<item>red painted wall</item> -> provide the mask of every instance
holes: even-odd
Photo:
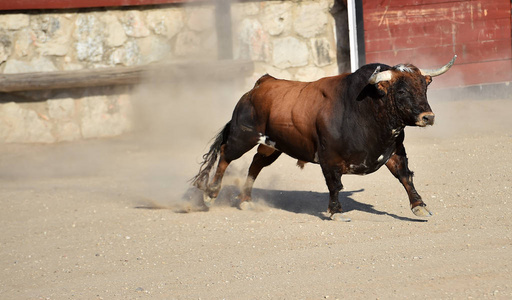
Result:
[[[432,68],[445,64],[455,53],[459,56],[452,70],[435,81],[435,87],[459,86],[512,81],[511,0],[488,0],[472,1],[450,0],[364,0],[363,4],[366,56],[366,63],[379,62],[391,65],[409,62],[423,68]]]

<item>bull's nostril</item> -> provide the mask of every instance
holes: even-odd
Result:
[[[434,123],[435,116],[433,113],[429,112],[423,112],[425,113],[421,113],[417,118],[417,120],[416,125],[421,126],[433,125]]]
[[[434,121],[435,115],[431,114],[426,114],[422,116],[422,120],[425,124],[430,125],[432,125]]]

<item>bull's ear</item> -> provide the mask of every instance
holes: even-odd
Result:
[[[390,82],[388,81],[382,81],[376,84],[375,85],[375,86],[379,92],[380,95],[383,96],[387,95],[390,86]]]
[[[381,67],[377,65],[377,67],[373,73],[370,77],[368,81],[368,83],[372,84],[378,89],[381,94],[382,92],[385,96],[386,95],[389,88],[389,82],[393,77],[393,73],[389,70],[380,72]]]
[[[432,81],[432,77],[430,75],[426,75],[425,78],[425,80],[427,84],[427,87]]]

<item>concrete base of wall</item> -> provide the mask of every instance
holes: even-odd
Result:
[[[50,143],[62,141],[71,141],[86,138],[115,136],[128,131],[132,128],[132,107],[129,90],[125,88],[96,88],[94,89],[87,89],[53,92],[30,92],[4,95],[0,104],[0,143]],[[47,101],[40,101],[40,97],[45,97]]]

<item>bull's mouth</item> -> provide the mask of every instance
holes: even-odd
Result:
[[[419,115],[415,124],[418,126],[423,127],[427,126],[428,125],[432,125],[434,124],[435,114],[431,112],[424,112]]]

